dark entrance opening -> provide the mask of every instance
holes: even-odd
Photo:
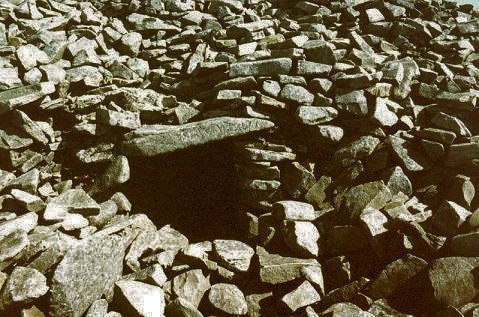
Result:
[[[133,205],[133,213],[146,213],[158,228],[165,224],[169,224],[187,236],[191,242],[196,242],[221,238],[226,239],[239,239],[241,234],[237,220],[239,212],[237,184],[233,160],[233,155],[229,142],[216,142],[173,153],[151,157],[129,157],[131,177],[122,189]]]

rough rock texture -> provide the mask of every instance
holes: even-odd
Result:
[[[104,294],[109,297],[114,284],[121,276],[123,270],[123,266],[122,262],[124,257],[125,248],[123,239],[117,236],[101,236],[90,238],[80,242],[67,252],[64,257],[55,270],[52,278],[50,312],[50,316],[81,316],[95,300],[99,299]]]
[[[256,316],[478,316],[477,271],[479,255],[479,169],[479,8],[450,1],[374,0],[334,1],[238,0],[81,0],[0,0],[0,316],[214,316],[226,314]]]
[[[275,125],[267,120],[257,119],[227,118],[213,118],[202,121],[176,126],[144,126],[125,136],[127,139],[122,146],[122,152],[127,155],[131,155],[152,156],[175,151],[196,145],[199,145],[214,141],[218,141],[227,138],[246,134],[270,128]]]

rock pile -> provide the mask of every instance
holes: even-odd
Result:
[[[476,316],[479,312],[479,200],[475,194],[479,178],[479,9],[442,0],[349,0],[345,1],[225,0],[91,0],[0,0],[0,310],[2,315],[34,317],[127,316],[200,316],[223,315],[272,316]],[[157,228],[147,214],[173,212],[160,209],[138,213],[121,188],[130,180],[130,159],[137,157],[154,157],[222,140],[229,141],[233,150],[240,202],[235,215],[244,238],[193,242],[169,224]]]

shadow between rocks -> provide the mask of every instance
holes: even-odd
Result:
[[[133,213],[146,213],[158,228],[168,223],[189,238],[190,242],[195,242],[220,238],[225,239],[241,239],[241,233],[239,219],[237,182],[233,160],[233,155],[229,142],[223,141],[195,147],[173,153],[151,157],[129,157],[131,176],[129,181],[122,185],[121,189],[133,204]]]

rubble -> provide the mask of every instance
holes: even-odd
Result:
[[[155,0],[113,1],[2,1],[0,13],[0,316],[214,316],[218,315],[293,316],[472,316],[478,313],[479,201],[477,195],[479,152],[478,108],[479,104],[479,9],[473,5],[446,1],[385,0],[381,1]]]

